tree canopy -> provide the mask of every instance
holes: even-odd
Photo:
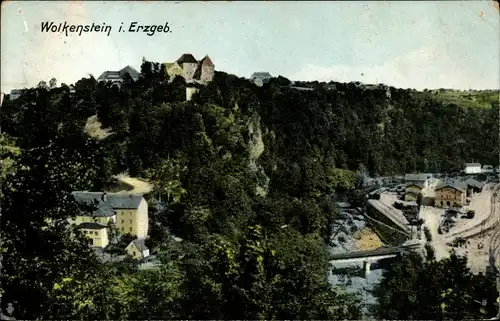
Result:
[[[17,319],[177,319],[360,319],[361,303],[358,297],[328,283],[328,245],[332,224],[340,217],[336,203],[343,195],[362,205],[360,168],[379,175],[417,171],[454,171],[470,160],[497,165],[498,107],[471,108],[436,100],[433,94],[379,85],[370,87],[349,83],[301,83],[312,90],[296,90],[288,79],[278,76],[260,88],[243,78],[217,71],[213,81],[197,93],[191,101],[185,102],[186,83],[181,77],[169,78],[163,65],[144,60],[137,82],[128,76],[120,86],[99,82],[91,76],[77,81],[72,87],[52,81],[26,91],[18,99],[4,101],[0,118],[3,133],[0,139],[18,152],[0,153],[1,159],[11,159],[8,170],[2,169],[2,311],[11,303]],[[158,269],[140,270],[135,262],[103,263],[84,241],[84,236],[66,222],[80,210],[71,195],[74,190],[103,190],[116,174],[123,173],[151,180],[155,188],[147,198],[151,201],[150,216],[151,251],[163,262]],[[400,318],[477,317],[473,294],[491,286],[486,279],[470,275],[460,258],[452,257],[451,261],[426,263],[416,256],[402,258],[386,273],[379,289],[379,316]],[[452,291],[444,309],[428,302],[450,287]],[[109,134],[100,136],[88,134],[90,118]],[[410,287],[401,287],[403,277],[411,269]],[[428,312],[417,312],[417,304],[427,304]],[[433,281],[437,287],[418,287]],[[171,239],[171,234],[182,238],[182,243]]]

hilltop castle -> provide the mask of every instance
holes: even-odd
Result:
[[[197,61],[192,54],[185,53],[178,59],[172,63],[166,63],[166,71],[172,80],[176,76],[182,76],[188,84],[193,83],[206,84],[212,81],[214,76],[214,64],[207,54],[201,61]]]
[[[174,62],[170,63],[164,63],[166,72],[169,77],[169,82],[173,81],[176,76],[182,77],[185,81],[187,85],[186,90],[186,100],[191,100],[192,96],[198,91],[197,85],[206,85],[212,81],[215,75],[214,64],[208,55],[199,61],[195,59],[193,55],[189,53],[184,53],[181,57]],[[123,82],[126,74],[130,75],[135,82],[141,77],[139,72],[130,66],[127,66],[119,71],[104,71],[96,81],[103,82],[110,82],[119,85]],[[146,60],[143,57],[143,62]]]
[[[198,90],[193,84],[197,84],[206,85],[213,80],[215,71],[214,70],[214,64],[207,54],[201,61],[197,61],[192,54],[186,53],[174,62],[165,64],[167,74],[170,78],[171,82],[176,76],[180,76],[184,78],[187,84],[186,91],[186,100],[189,101]]]

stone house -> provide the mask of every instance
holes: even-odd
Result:
[[[105,248],[109,243],[108,233],[107,229],[107,225],[101,223],[95,222],[84,222],[79,224],[78,228],[89,238],[89,245],[94,247]]]
[[[435,192],[435,206],[438,207],[450,208],[451,207],[461,207],[466,204],[467,190],[467,184],[463,182],[449,182],[447,183],[443,183],[436,187]]]
[[[421,184],[417,183],[409,183],[405,188],[404,200],[409,202],[412,201],[417,201],[419,193],[420,195],[425,187]]]
[[[141,194],[129,194],[79,191],[72,193],[78,203],[83,205],[81,215],[78,215],[72,223],[78,225],[89,222],[102,224],[108,226],[112,221],[120,234],[130,234],[139,238],[146,238],[148,234],[148,206],[146,201]]]
[[[486,182],[482,182],[478,181],[477,180],[472,178],[469,178],[466,180],[462,182],[467,185],[467,197],[471,197],[473,194],[482,192],[482,190]]]
[[[149,250],[146,245],[144,239],[136,239],[132,241],[131,241],[127,247],[126,248],[126,252],[134,258],[138,260],[141,260],[149,256]]]

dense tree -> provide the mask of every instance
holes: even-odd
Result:
[[[434,260],[432,247],[426,246],[427,251],[426,260],[414,252],[402,257],[392,264],[384,274],[383,279],[380,284],[376,286],[374,293],[378,300],[374,313],[377,318],[386,319],[431,319],[436,320],[451,319],[455,320],[464,319],[475,319],[496,316],[496,300],[498,296],[494,276],[490,274],[473,275],[467,265],[467,259],[452,253],[450,257],[439,261]],[[481,287],[482,291],[478,292],[478,287]]]
[[[93,76],[79,80],[74,86],[47,89],[46,84],[24,92],[17,100],[5,100],[0,117],[3,134],[0,142],[13,148],[14,153],[2,151],[1,157],[12,160],[2,187],[2,309],[12,302],[16,318],[173,319],[177,318],[202,319],[320,319],[359,318],[359,300],[328,284],[327,273],[329,268],[326,246],[339,213],[335,201],[345,196],[355,206],[363,206],[362,172],[379,175],[415,171],[453,171],[469,160],[497,165],[498,108],[472,108],[458,100],[449,105],[433,93],[398,89],[381,85],[369,87],[356,83],[296,82],[295,86],[311,88],[303,91],[290,86],[290,80],[280,76],[260,88],[242,78],[220,72],[189,101],[185,101],[186,82],[181,76],[170,79],[163,64],[144,61],[137,81],[128,76],[120,87],[97,81]],[[113,175],[124,172],[152,180],[155,196],[168,206],[152,209],[151,221],[154,250],[164,264],[158,269],[142,271],[131,260],[115,264],[100,263],[78,232],[67,226],[67,219],[79,210],[68,194],[76,189],[103,190]],[[376,315],[382,318],[451,318],[478,317],[480,306],[475,301],[483,289],[489,311],[494,293],[489,277],[473,276],[458,256],[438,263],[427,245],[427,262],[414,254],[401,258],[388,271],[377,291],[380,303]],[[92,118],[112,134],[105,138],[92,139],[83,130]],[[181,243],[171,240],[170,232],[184,239]]]

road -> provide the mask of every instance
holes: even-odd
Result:
[[[141,194],[146,194],[150,192],[153,188],[153,186],[147,182],[141,179],[137,178],[130,177],[124,174],[120,174],[116,176],[117,179],[129,185],[133,186],[133,189],[128,191],[121,191],[117,193]]]
[[[442,211],[436,208],[429,206],[422,206],[419,213],[420,218],[424,219],[424,226],[428,228],[431,234],[432,238],[431,244],[435,251],[436,259],[439,260],[445,258],[449,256],[449,251],[446,245],[446,240],[445,236],[438,233],[438,228],[440,223]]]

